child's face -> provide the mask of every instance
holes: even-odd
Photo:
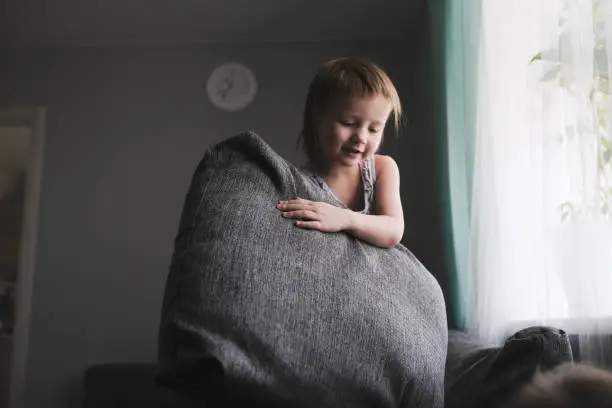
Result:
[[[331,167],[337,165],[352,166],[358,164],[376,152],[381,142],[385,124],[391,112],[391,105],[388,100],[381,95],[374,95],[366,98],[339,99],[332,103],[327,112],[322,118],[318,131],[322,150],[325,159]]]

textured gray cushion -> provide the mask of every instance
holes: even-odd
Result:
[[[442,293],[436,280],[404,246],[382,250],[342,233],[325,233],[300,229],[281,216],[275,205],[279,200],[300,197],[337,204],[332,197],[316,186],[297,168],[279,156],[256,134],[248,132],[229,139],[207,150],[193,177],[185,202],[166,288],[159,339],[160,380],[194,399],[221,401],[218,406],[262,405],[292,407],[411,407],[442,408],[444,403],[444,374],[447,345],[446,317]]]

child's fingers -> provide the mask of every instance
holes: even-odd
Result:
[[[290,203],[282,204],[277,204],[277,208],[285,211],[306,210],[312,209],[312,205],[308,204],[300,203],[294,203],[288,202]]]
[[[318,221],[297,221],[296,220],[295,225],[301,228],[308,229],[317,230],[321,230],[322,226],[322,224]]]
[[[314,212],[309,210],[298,210],[296,211],[292,211],[284,212],[282,213],[283,217],[288,218],[295,218],[312,220],[316,221],[319,220],[318,214]]]
[[[292,200],[288,200],[280,201],[279,204],[311,204],[314,202],[309,200],[303,199],[298,197],[298,198]]]

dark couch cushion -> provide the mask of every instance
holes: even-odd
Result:
[[[445,400],[447,408],[474,408],[480,399],[479,395],[482,391],[488,374],[498,354],[500,347],[486,344],[475,337],[459,331],[450,330],[449,335],[448,353],[446,369],[445,390]]]
[[[86,370],[84,378],[84,395],[83,408],[137,408],[141,407],[154,408],[170,408],[170,391],[156,383],[157,364],[109,364],[92,366]]]
[[[520,331],[509,337],[502,347],[487,345],[472,336],[456,331],[450,331],[446,375],[446,408],[488,408],[495,407],[502,403],[523,384],[531,380],[537,370],[545,371],[563,363],[573,361],[572,353],[568,336],[564,331],[550,327],[531,327]]]

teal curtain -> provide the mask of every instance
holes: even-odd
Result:
[[[434,77],[437,160],[440,210],[442,215],[444,246],[444,254],[448,284],[446,296],[450,303],[449,326],[454,329],[463,329],[465,321],[469,247],[470,229],[470,213],[476,127],[477,72],[478,62],[478,45],[480,30],[480,0],[428,0],[429,9]]]

